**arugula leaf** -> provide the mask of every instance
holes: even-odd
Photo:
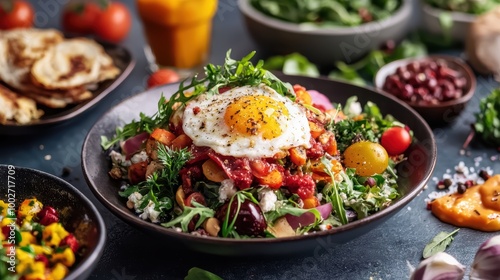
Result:
[[[439,252],[444,252],[447,247],[453,240],[453,235],[454,235],[460,230],[458,229],[457,229],[450,233],[445,232],[441,232],[433,238],[431,242],[425,246],[424,250],[423,251],[423,258],[427,258]]]
[[[272,223],[277,219],[287,214],[290,214],[294,216],[299,216],[308,212],[313,213],[316,219],[316,222],[320,222],[322,219],[321,214],[318,210],[314,208],[308,209],[298,208],[297,206],[288,204],[284,204],[279,207],[277,207],[274,211],[270,211],[264,214],[267,222]]]
[[[331,178],[332,182],[327,184],[327,185],[331,185],[332,193],[330,196],[333,208],[334,209],[337,216],[342,224],[344,225],[348,223],[348,221],[342,198],[340,197],[340,193],[338,189],[337,183],[335,179],[335,174],[331,171],[332,169],[332,165],[330,161],[326,157],[322,157],[321,160],[322,163],[325,167],[325,171]]]
[[[180,225],[183,232],[188,232],[188,226],[192,219],[197,215],[199,215],[199,218],[194,228],[198,228],[207,218],[214,217],[215,211],[196,202],[192,201],[193,207],[184,206],[182,214],[170,221],[166,223],[160,224],[165,227],[172,227],[176,225]]]
[[[224,279],[220,277],[215,274],[203,269],[196,267],[194,267],[189,270],[187,276],[183,279],[186,280],[222,280]]]

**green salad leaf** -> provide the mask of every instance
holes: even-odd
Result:
[[[490,10],[497,5],[500,4],[500,0],[484,0],[480,1],[474,0],[425,0],[431,6],[450,11],[454,11],[467,13],[479,15]]]
[[[476,120],[474,127],[475,130],[483,140],[487,143],[495,146],[500,148],[500,89],[495,89],[487,96],[481,99],[479,106],[479,111],[475,114]]]
[[[401,0],[305,0],[251,0],[251,4],[257,9],[266,14],[279,19],[290,22],[304,24],[313,25],[317,27],[338,26],[357,26],[363,23],[384,19],[388,17],[396,11],[401,6]]]

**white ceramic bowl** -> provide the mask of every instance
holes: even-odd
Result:
[[[312,27],[283,21],[264,14],[256,9],[250,4],[250,0],[238,0],[239,8],[243,15],[248,31],[257,43],[274,54],[285,54],[297,52],[305,56],[312,62],[320,66],[332,66],[337,60],[351,63],[361,58],[371,50],[380,48],[387,40],[400,41],[406,36],[410,28],[412,19],[412,0],[402,0],[401,6],[393,15],[388,18],[354,27]]]

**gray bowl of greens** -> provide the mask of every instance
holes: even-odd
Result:
[[[447,43],[461,43],[465,42],[469,29],[470,25],[476,18],[476,16],[480,15],[490,10],[494,7],[500,4],[500,0],[485,0],[481,1],[473,0],[424,0],[422,4],[422,28],[429,34],[435,36],[441,40],[443,40]]]
[[[339,0],[335,1],[304,0],[239,0],[239,8],[243,15],[248,31],[257,43],[273,54],[286,54],[297,52],[305,56],[314,63],[320,66],[331,66],[337,61],[343,61],[349,63],[359,60],[371,50],[380,48],[384,43],[390,40],[399,41],[405,37],[411,27],[412,15],[411,11],[412,5],[412,0],[356,1]]]

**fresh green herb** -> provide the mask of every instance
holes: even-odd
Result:
[[[425,247],[423,251],[423,258],[427,258],[439,252],[444,252],[448,245],[453,241],[453,237],[459,230],[458,228],[450,233],[445,232],[441,232],[433,238],[431,242],[425,246]]]
[[[159,143],[158,148],[158,159],[161,163],[163,165],[161,170],[155,172],[145,180],[136,185],[131,185],[118,194],[123,197],[128,197],[133,193],[138,192],[143,196],[140,205],[137,210],[143,210],[148,205],[150,200],[155,204],[155,209],[158,211],[165,212],[173,207],[173,201],[176,188],[178,187],[179,176],[179,172],[185,164],[192,156],[190,152],[186,148],[178,150],[174,150]]]
[[[500,3],[500,0],[484,0],[480,1],[474,0],[426,0],[427,3],[434,7],[450,11],[455,11],[473,14],[481,14],[490,10]]]
[[[193,207],[184,206],[182,214],[170,221],[166,223],[160,224],[165,227],[172,227],[177,225],[181,225],[180,226],[183,232],[188,232],[188,226],[191,221],[195,216],[199,215],[199,218],[194,227],[194,228],[198,228],[207,218],[214,217],[215,211],[196,202],[192,201]]]
[[[332,182],[328,183],[327,186],[331,185],[332,192],[329,196],[334,210],[341,223],[344,225],[348,223],[348,221],[342,198],[340,197],[340,193],[337,184],[338,184],[335,179],[335,175],[332,171],[332,165],[330,161],[326,157],[322,157],[321,160],[322,163],[325,167],[325,172],[332,178]]]
[[[295,216],[299,216],[305,213],[309,212],[315,215],[316,221],[316,223],[320,222],[322,218],[321,219],[321,215],[318,210],[314,208],[310,209],[307,209],[299,208],[295,205],[291,204],[283,204],[275,209],[274,211],[270,211],[264,214],[267,222],[272,223],[277,219],[284,216],[284,215],[289,214]]]
[[[372,102],[367,102],[363,108],[362,114],[364,118],[357,119],[349,118],[336,122],[333,121],[327,125],[327,129],[335,133],[339,151],[343,152],[344,150],[354,142],[364,140],[373,142],[377,142],[383,132],[387,129],[394,126],[405,126],[389,114],[383,116],[377,105]],[[347,116],[356,115],[358,113],[353,113],[349,110],[356,101],[357,103],[357,96],[352,96],[346,102],[343,111]]]
[[[280,80],[273,74],[263,68],[264,62],[261,60],[254,66],[250,60],[255,54],[255,51],[250,53],[239,61],[230,58],[230,49],[226,55],[225,63],[222,66],[218,65],[209,64],[204,67],[206,77],[200,78],[196,75],[191,78],[190,83],[186,85],[187,79],[181,82],[179,88],[168,101],[162,96],[158,103],[158,111],[151,117],[141,113],[139,121],[134,120],[126,125],[122,128],[117,128],[113,138],[109,139],[105,136],[101,136],[101,145],[103,149],[108,149],[115,144],[143,132],[151,133],[153,128],[164,128],[168,123],[173,113],[187,102],[201,94],[214,95],[219,93],[219,89],[225,87],[235,87],[247,85],[253,86],[261,84],[264,84],[272,88],[281,94],[295,100],[295,94],[291,85]]]
[[[476,120],[474,127],[475,132],[487,143],[495,146],[500,148],[500,89],[494,89],[489,95],[485,97],[480,100],[479,108],[479,112],[475,114]]]
[[[392,14],[401,6],[401,0],[383,0],[379,1],[361,0],[331,0],[331,1],[317,0],[251,0],[251,4],[257,9],[266,14],[285,21],[311,25],[319,27],[338,26],[357,26],[363,23],[379,20],[389,17]]]
[[[213,273],[203,269],[196,267],[194,267],[189,270],[187,276],[183,279],[186,280],[222,280],[224,279],[220,277]]]

